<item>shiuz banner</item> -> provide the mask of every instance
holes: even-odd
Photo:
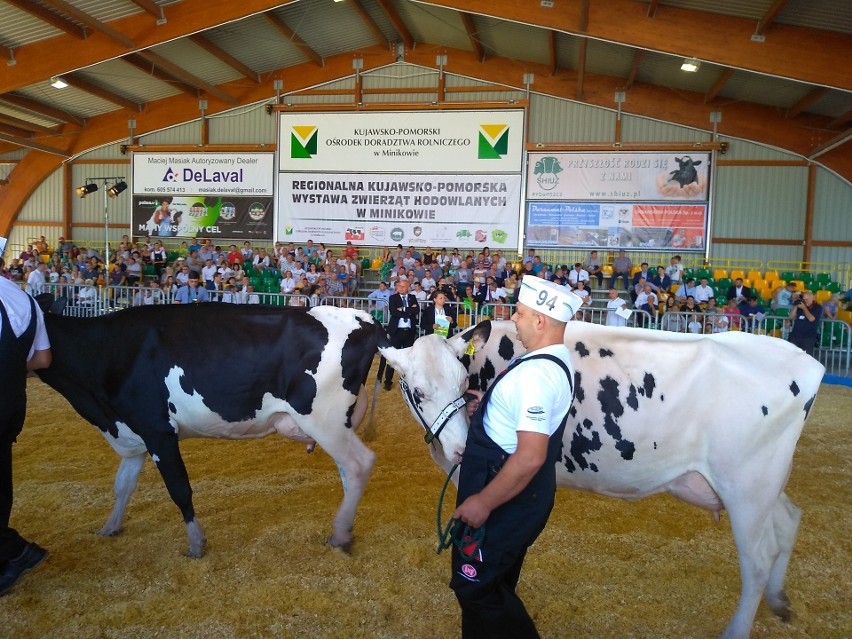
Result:
[[[580,153],[558,152],[554,153],[529,153],[527,169],[527,243],[532,246],[595,247],[695,250],[700,251],[706,247],[709,200],[710,153]]]
[[[364,245],[405,244],[447,246],[470,248],[494,245],[516,250],[521,207],[524,113],[522,109],[488,111],[283,113],[279,122],[279,173],[277,199],[278,239],[338,243],[346,241]]]
[[[154,237],[197,237],[272,240],[274,227],[272,210],[274,177],[274,155],[269,153],[133,153],[133,188],[132,234],[136,236],[147,235]]]

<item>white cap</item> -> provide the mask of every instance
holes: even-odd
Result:
[[[3,253],[4,253],[7,242],[7,238],[3,237],[0,237],[0,257],[2,257]]]
[[[534,276],[528,276],[523,278],[520,284],[521,288],[518,297],[518,302],[536,311],[549,316],[561,322],[568,322],[573,318],[576,312],[582,306],[583,300],[565,287]]]

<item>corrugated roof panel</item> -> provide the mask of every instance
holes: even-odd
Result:
[[[265,104],[255,104],[247,107],[238,108],[209,118],[209,139],[211,144],[275,144],[276,135],[277,113],[266,114]]]
[[[833,118],[838,117],[849,111],[852,101],[852,95],[844,92],[831,90],[822,98],[809,107],[806,112],[829,116]]]
[[[370,71],[362,76],[362,84],[365,89],[384,88],[392,90],[397,89],[428,88],[434,87],[437,91],[438,81],[438,70],[405,63],[398,63]]]
[[[213,85],[217,85],[243,78],[242,74],[192,42],[187,39],[179,39],[151,48],[151,51],[193,75]]]
[[[205,32],[216,44],[232,54],[245,64],[259,73],[267,72],[303,63],[309,59],[297,47],[287,40],[262,16],[256,15],[240,21],[227,24]]]
[[[274,13],[285,20],[289,27],[322,57],[326,57],[352,50],[377,44],[371,32],[348,3],[322,2],[300,3],[284,6]]]
[[[837,215],[837,211],[852,212],[852,190],[847,182],[827,171],[817,171],[814,193],[814,214],[813,234],[814,240],[837,240],[852,241],[852,214]],[[847,246],[845,261],[852,262],[852,251]]]
[[[530,97],[530,113],[528,129],[528,141],[534,143],[584,143],[613,141],[614,135],[615,113],[568,100],[533,93]]]
[[[416,42],[425,42],[470,51],[472,47],[457,11],[418,3],[398,1],[394,3],[401,18],[405,23]]]
[[[21,109],[0,101],[0,114],[15,118],[29,123],[47,127],[52,127],[64,122],[56,120],[28,111]],[[16,126],[14,123],[3,123],[12,126]]]
[[[49,24],[44,22],[20,9],[4,3],[0,3],[0,45],[12,48],[23,46],[41,40],[61,35],[63,32]]]
[[[709,132],[681,126],[644,117],[639,117],[628,114],[622,114],[622,141],[628,143],[682,143],[709,142],[711,136]],[[708,121],[708,129],[712,125]]]
[[[720,97],[727,99],[741,100],[770,106],[785,105],[790,108],[814,88],[804,84],[763,75],[737,71],[729,79],[720,93]]]
[[[596,40],[589,40],[586,59],[586,72],[591,74],[608,75],[606,76],[627,78],[632,68],[636,50],[632,48]],[[557,36],[557,51],[560,41]],[[580,38],[574,38],[578,43]]]
[[[25,87],[15,91],[22,95],[71,113],[81,117],[86,118],[121,109],[122,107],[70,86],[63,89],[55,89],[46,82]]]
[[[546,64],[550,64],[550,54],[549,43],[546,30],[513,22],[489,18],[479,18],[474,21],[479,26],[478,35],[487,54],[498,55],[511,59]]]
[[[848,34],[852,33],[852,3],[847,0],[791,0],[782,10],[775,21],[780,24],[784,24],[835,31]]]
[[[104,62],[77,72],[76,75],[117,94],[139,103],[143,103],[176,95],[180,92],[169,83],[157,79],[140,69],[119,59]]]
[[[370,16],[379,29],[384,34],[386,41],[394,41],[398,36],[390,21],[378,4],[377,0],[361,0],[362,6]]]
[[[783,161],[789,161],[800,160],[801,157],[780,150],[769,146],[758,144],[737,138],[733,138],[720,134],[719,140],[729,142],[728,150],[722,159],[729,160]],[[723,119],[719,126],[719,131],[724,131],[725,123],[723,113]]]
[[[680,69],[685,58],[648,51],[644,51],[636,77],[636,81],[665,86],[674,89],[705,93],[712,87],[720,72],[719,67],[706,62],[702,62],[697,72],[684,72]]]

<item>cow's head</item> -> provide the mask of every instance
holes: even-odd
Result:
[[[487,338],[469,331],[467,340],[459,339],[447,340],[437,335],[428,335],[417,339],[412,347],[400,349],[392,348],[387,340],[379,340],[379,351],[400,375],[404,394],[414,417],[421,422],[427,431],[427,441],[431,441],[430,434],[438,440],[448,461],[458,464],[464,451],[467,436],[468,422],[462,397],[468,386],[467,369],[458,361],[473,338],[484,344]]]

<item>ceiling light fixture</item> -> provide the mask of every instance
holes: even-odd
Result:
[[[53,77],[50,79],[50,83],[54,88],[61,89],[68,87],[68,84],[60,77]]]
[[[92,183],[88,183],[81,186],[76,189],[77,195],[82,199],[88,195],[98,190],[97,184]]]
[[[684,59],[680,69],[687,72],[697,72],[700,66],[700,61],[695,58]]]

